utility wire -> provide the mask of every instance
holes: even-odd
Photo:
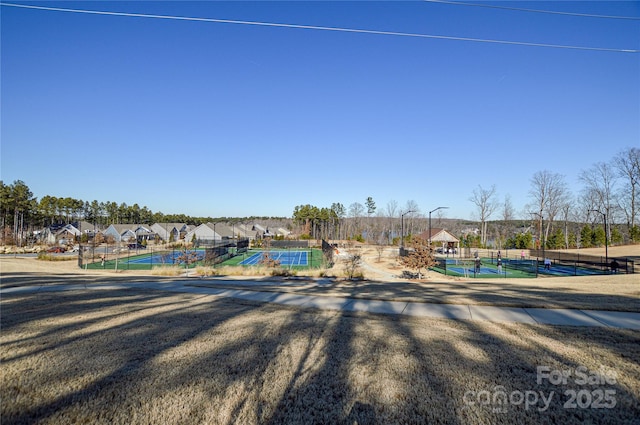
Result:
[[[472,3],[444,0],[421,0],[425,2],[448,4],[455,5],[480,7],[498,9],[516,11],[552,14],[571,16],[595,18],[617,19],[630,20],[640,20],[640,17],[630,16],[601,15],[570,12],[554,11],[550,10],[532,9],[511,7],[495,5]]]
[[[400,32],[333,27],[303,25],[254,21],[230,20],[223,19],[190,17],[133,13],[89,10],[26,5],[0,2],[0,6],[4,6],[31,9],[86,14],[159,19],[219,23],[246,25],[327,31],[409,37],[461,41],[538,47],[594,51],[622,53],[640,53],[639,49],[627,49],[607,48],[552,44],[512,41],[461,37]]]

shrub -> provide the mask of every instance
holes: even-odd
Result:
[[[179,275],[184,273],[185,269],[177,266],[159,266],[153,268],[152,273],[153,275],[166,276],[179,276]]]
[[[37,256],[37,259],[43,261],[51,261],[55,262],[60,261],[71,261],[76,260],[77,262],[77,257],[75,256],[56,256],[49,254],[45,252],[39,252]]]
[[[279,267],[275,267],[277,268],[272,268],[271,272],[271,276],[287,277],[296,275],[295,271],[290,269]]]
[[[214,276],[217,274],[215,269],[213,269],[209,267],[204,267],[200,266],[195,268],[195,272],[197,275],[206,277],[209,276]]]
[[[362,256],[359,254],[351,253],[347,255],[344,261],[345,263],[345,274],[348,279],[354,279],[358,276],[362,277],[362,273],[360,269],[362,262]]]

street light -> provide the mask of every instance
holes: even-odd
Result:
[[[602,215],[604,223],[605,239],[605,267],[607,267],[608,263],[608,247],[607,218],[606,214],[596,209],[591,209],[588,211],[595,212],[596,212]]]
[[[401,213],[401,235],[400,248],[400,252],[401,256],[403,254],[404,246],[404,216],[407,214],[415,212],[414,210],[410,210],[403,213]]]
[[[440,206],[433,210],[429,211],[428,231],[429,232],[428,237],[428,241],[429,249],[431,249],[431,214],[436,211],[442,209],[447,209],[450,207]]]
[[[543,260],[546,259],[545,254],[545,244],[544,223],[544,218],[541,214],[536,212],[532,212],[531,214],[538,215],[536,216],[540,217],[541,222],[540,229],[540,238],[542,241],[542,252]]]

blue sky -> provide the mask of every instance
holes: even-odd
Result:
[[[531,176],[544,169],[563,174],[572,191],[579,192],[578,173],[597,162],[608,161],[623,149],[640,145],[640,54],[307,29],[76,13],[18,8],[1,6],[1,155],[1,174],[5,184],[21,178],[39,198],[46,195],[144,205],[155,211],[203,216],[291,216],[295,206],[307,203],[321,207],[362,203],[371,195],[380,211],[392,200],[401,208],[412,199],[424,213],[440,205],[449,206],[445,217],[474,218],[477,209],[469,199],[479,185],[486,189],[494,185],[499,201],[507,195],[518,212],[527,204]],[[613,49],[640,49],[640,21],[530,12],[427,2],[212,2],[19,2],[39,6],[145,14],[277,23]],[[640,17],[640,2],[571,2],[485,2],[481,4],[588,14]]]

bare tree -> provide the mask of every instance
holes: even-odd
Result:
[[[511,201],[511,199],[510,195],[505,195],[504,202],[503,201],[501,215],[502,213],[502,219],[504,222],[508,222],[514,220],[515,216],[515,210]]]
[[[435,225],[438,227],[442,227],[443,225],[442,220],[445,218],[447,209],[440,209],[436,211],[435,218]]]
[[[352,219],[352,226],[350,234],[352,237],[361,232],[360,225],[360,218],[362,217],[365,210],[363,205],[357,202],[353,202],[349,207],[349,215]]]
[[[375,247],[377,254],[377,261],[379,264],[382,260],[382,256],[384,252],[385,248],[385,245],[381,243],[378,243]]]
[[[606,232],[609,239],[611,239],[610,228],[611,223],[615,220],[615,196],[616,174],[612,166],[604,162],[600,162],[595,164],[590,168],[581,172],[579,178],[584,184],[585,195],[590,199],[594,200],[596,204],[595,209],[606,215],[608,220]]]
[[[495,185],[492,185],[490,189],[485,189],[478,185],[478,188],[474,189],[472,196],[469,200],[475,204],[478,209],[479,219],[481,223],[481,245],[486,247],[487,235],[487,221],[496,209],[497,204],[494,200],[496,190]]]
[[[263,248],[262,257],[259,262],[259,264],[266,267],[271,268],[279,267],[281,263],[277,260],[271,256],[271,238],[263,238]]]
[[[364,277],[360,268],[362,264],[362,258],[361,254],[348,250],[348,255],[343,259],[344,263],[345,273],[348,279],[352,280],[358,277]]]
[[[388,244],[392,244],[392,238],[394,227],[394,222],[397,215],[398,206],[397,201],[392,200],[387,203],[386,208],[386,212],[388,220]]]
[[[197,251],[193,250],[188,250],[187,248],[183,248],[179,253],[175,259],[175,264],[185,264],[185,268],[189,268],[193,264],[199,261],[200,259],[197,253]]]
[[[413,211],[405,215],[405,224],[406,234],[411,235],[414,233],[414,218],[419,216],[420,212],[419,206],[415,200],[407,200],[404,211]]]
[[[502,250],[502,243],[506,236],[506,229],[508,229],[510,225],[510,221],[514,219],[515,214],[513,205],[512,204],[510,196],[506,195],[500,211],[502,221],[502,225],[497,225],[497,248]]]
[[[621,209],[625,215],[627,224],[631,230],[635,226],[639,208],[637,204],[637,197],[640,193],[640,148],[628,148],[617,155],[614,159],[614,165],[618,172],[618,175],[625,180],[622,190],[619,197],[619,204]]]
[[[570,245],[569,236],[569,223],[571,207],[571,202],[565,202],[561,207],[562,216],[563,222],[564,245],[565,249],[568,249]]]
[[[569,193],[563,175],[545,170],[535,173],[531,180],[531,187],[529,193],[534,200],[532,206],[528,208],[531,214],[536,214],[539,225],[539,242],[547,241],[550,229],[556,217],[569,198]]]

